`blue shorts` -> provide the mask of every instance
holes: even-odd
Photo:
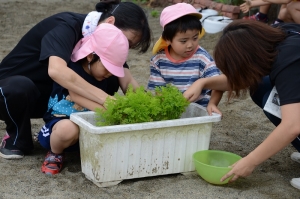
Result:
[[[44,125],[38,134],[38,140],[41,145],[42,146],[47,149],[50,150],[51,150],[50,139],[50,134],[51,136],[53,126],[59,121],[67,118],[54,118],[49,122]],[[79,142],[78,142],[71,146],[70,146],[63,151],[67,152],[79,151]]]

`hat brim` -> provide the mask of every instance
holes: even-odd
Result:
[[[202,18],[202,14],[198,13],[192,13],[187,15],[191,15],[197,17],[199,19],[200,19]]]
[[[100,55],[100,59],[103,65],[109,72],[115,76],[120,77],[124,77],[125,75],[124,71],[124,67],[123,66],[119,67],[121,66],[116,66],[108,61],[102,58],[101,57]]]
[[[153,47],[152,52],[154,54],[155,54],[159,51],[167,47],[168,47],[168,45],[165,40],[161,37],[160,37]],[[205,30],[202,26],[201,34],[200,32],[198,37],[199,37],[200,40],[204,35],[205,33]]]
[[[91,40],[87,37],[82,39],[76,44],[76,45],[73,50],[73,52],[71,56],[71,60],[72,62],[76,62],[81,59],[85,58],[86,56],[93,52],[94,51],[90,48],[91,44]]]

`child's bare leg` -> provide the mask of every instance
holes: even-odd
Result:
[[[78,141],[79,137],[79,127],[71,121],[67,119],[65,119],[58,122],[53,126],[52,131],[50,138],[51,151],[56,154],[61,154],[65,148],[66,148],[74,144]]]
[[[290,22],[291,20],[291,18],[288,13],[287,10],[286,4],[282,4],[280,8],[279,14],[278,15],[278,19],[279,19],[285,22]]]
[[[271,4],[267,5],[264,5],[259,7],[259,12],[255,14],[255,16],[256,20],[260,21],[265,22],[267,23],[268,21],[268,17],[267,15],[270,8]]]
[[[270,8],[271,4],[269,5],[264,5],[259,7],[259,12],[263,14],[268,14],[268,12]]]
[[[270,8],[271,4],[267,2],[263,2],[269,4],[261,5],[259,7],[259,12],[258,12],[255,14],[248,17],[248,16],[243,17],[243,19],[253,20],[260,21],[266,23],[268,23],[268,17],[267,15]],[[241,11],[245,13],[247,11],[249,11],[248,7],[254,7],[254,5],[261,4],[261,1],[259,0],[254,0],[252,1],[248,1],[245,3],[240,5],[240,7]],[[247,7],[247,3],[253,5]]]
[[[285,9],[287,9],[288,17],[290,17],[290,20],[293,22],[300,24],[300,2],[296,1],[293,1],[287,4],[287,8]]]
[[[275,24],[285,22],[287,21],[286,6],[286,4],[282,4],[280,8],[280,10],[276,20],[275,20],[273,24]]]

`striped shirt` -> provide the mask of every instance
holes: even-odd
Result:
[[[190,57],[186,59],[182,60],[175,60],[171,57],[167,48],[159,52],[151,58],[150,63],[150,75],[148,83],[148,90],[154,90],[158,86],[165,86],[166,84],[170,84],[176,86],[182,93],[188,89],[194,82],[201,78],[216,76],[221,74],[219,69],[217,68],[213,59],[209,53],[203,48],[199,46],[195,53]],[[205,107],[207,106],[210,96],[211,90],[203,89],[199,97],[196,102],[197,103]]]

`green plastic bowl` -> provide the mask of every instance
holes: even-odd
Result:
[[[228,182],[232,177],[225,180],[225,181],[221,182],[220,179],[227,173],[232,169],[228,166],[230,166],[242,158],[242,157],[239,156],[235,154],[229,152],[216,150],[204,150],[193,153],[193,158],[195,166],[197,172],[203,179],[212,184],[214,184],[219,185],[228,183]]]

